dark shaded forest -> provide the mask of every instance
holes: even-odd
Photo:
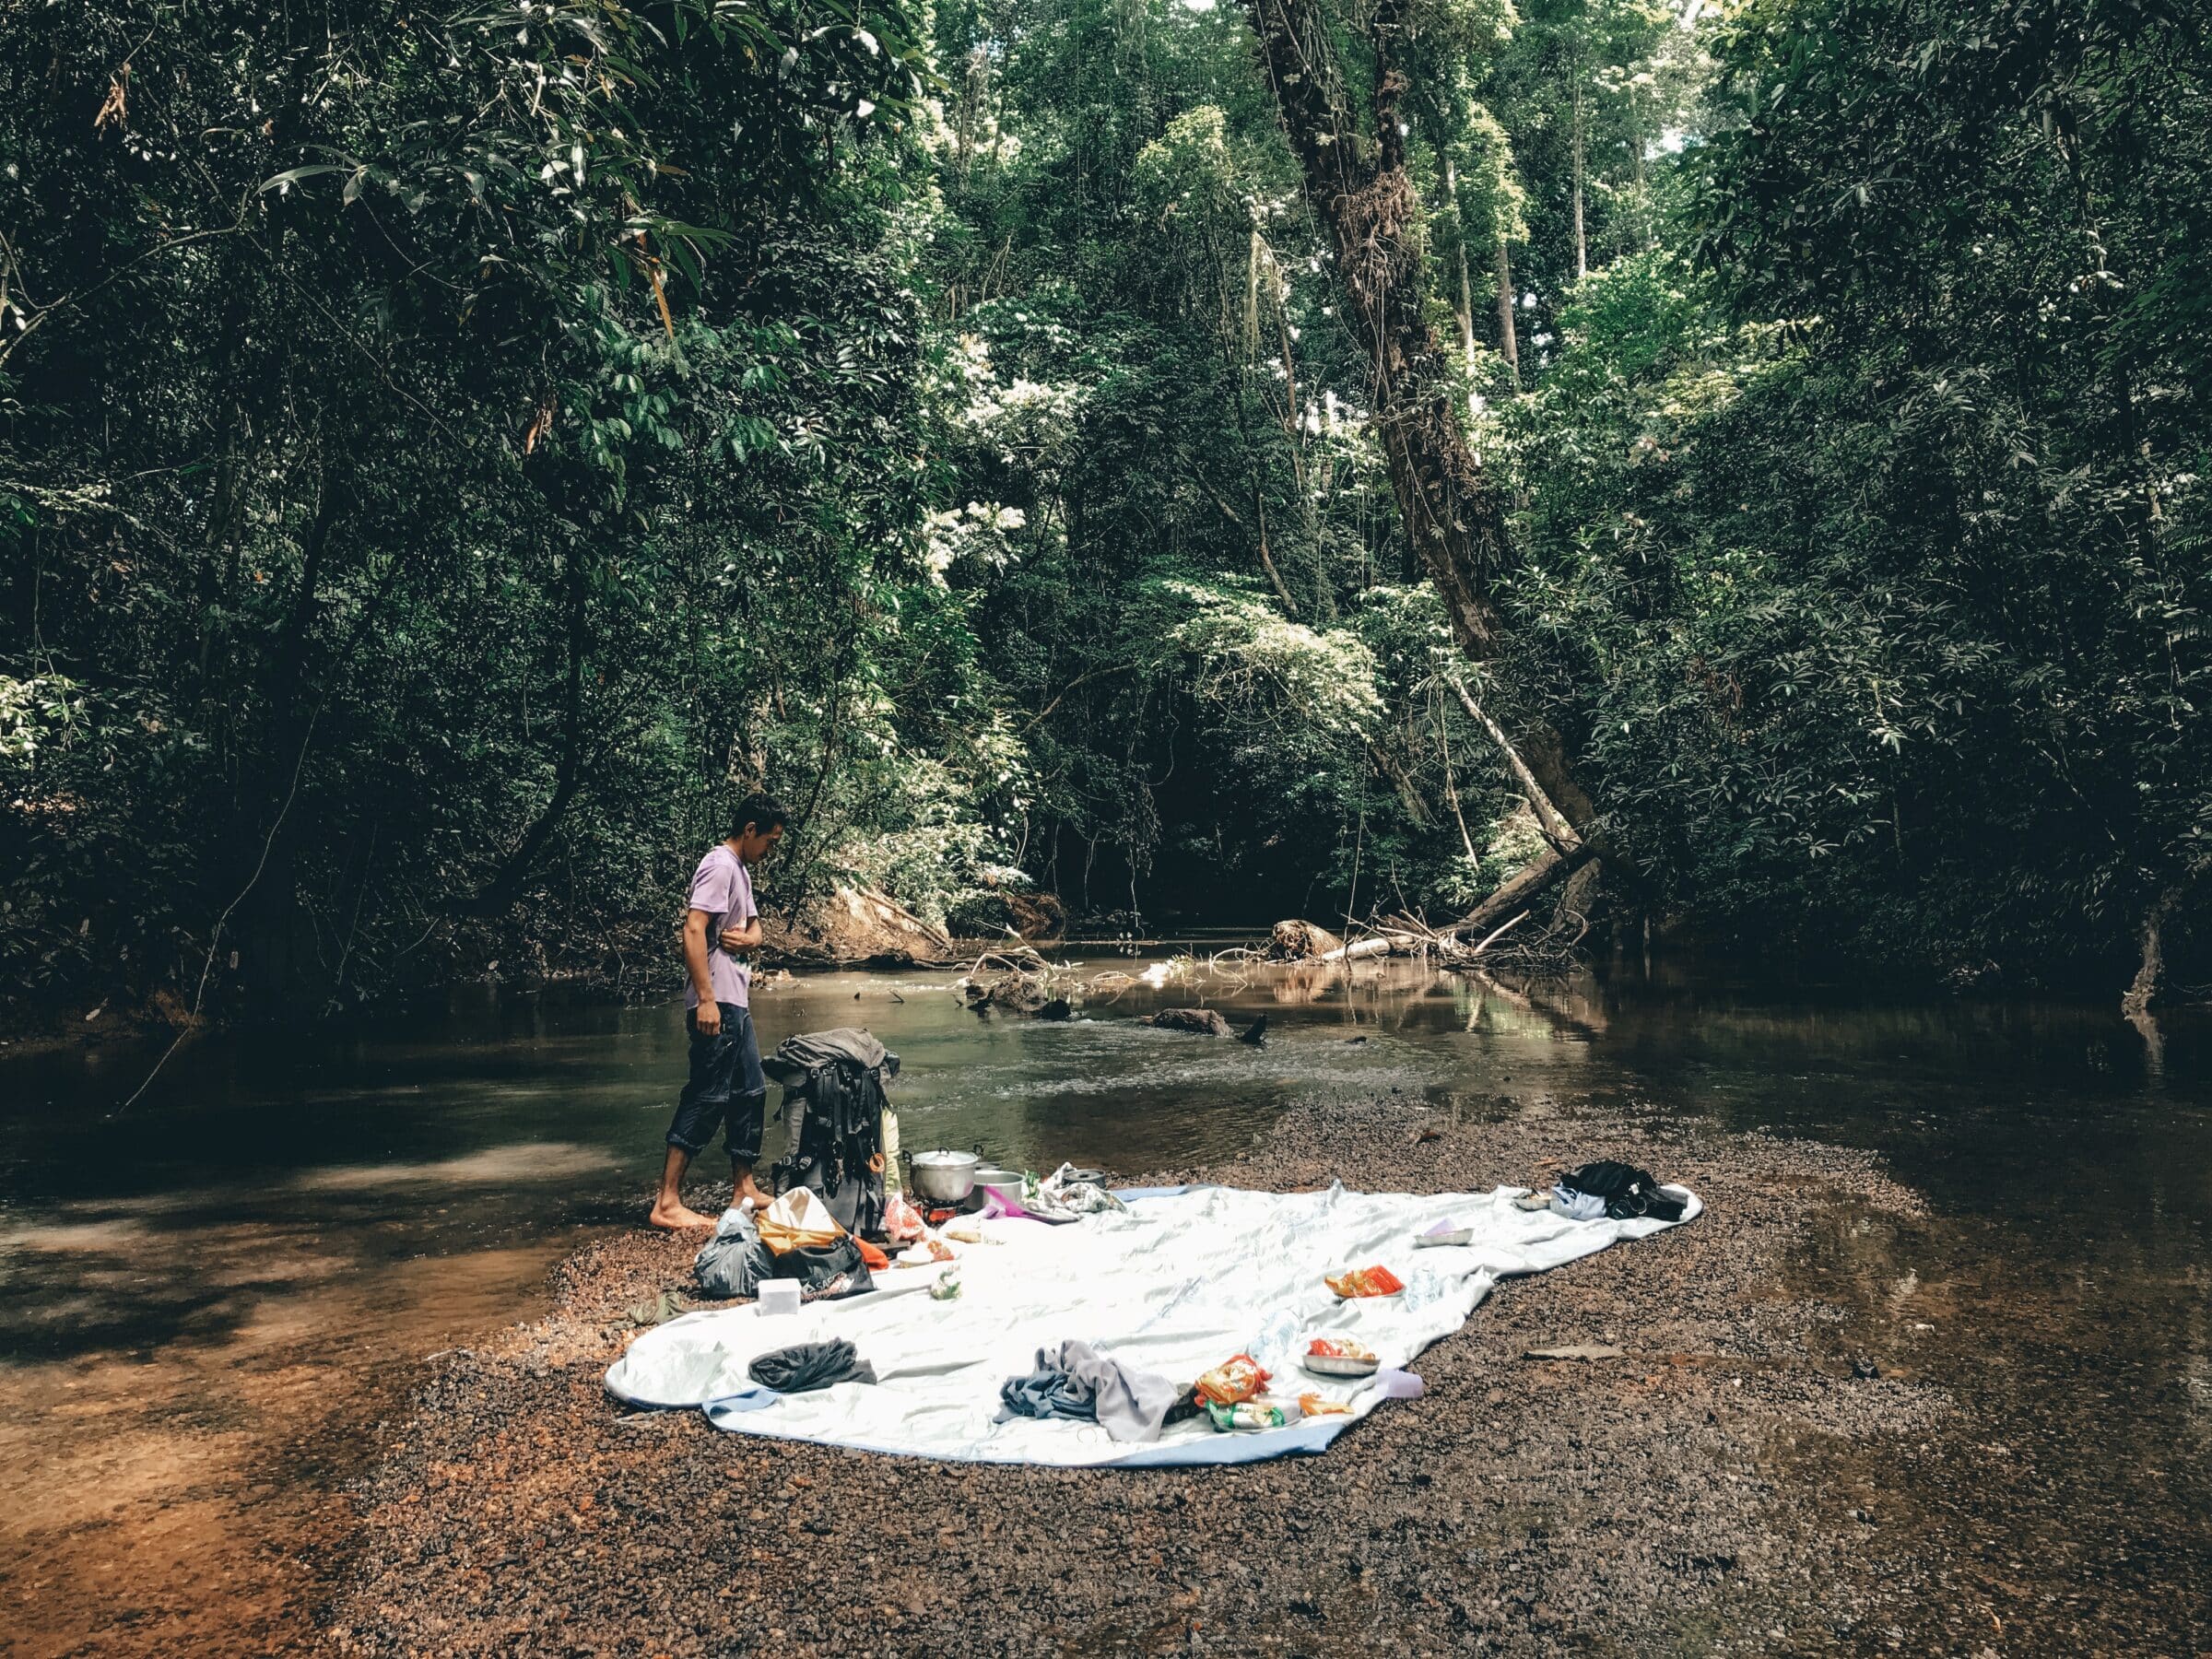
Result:
[[[430,0],[424,5],[0,2],[0,983],[20,1006],[325,1009],[482,974],[669,984],[682,884],[733,800],[765,785],[797,815],[763,891],[784,907],[841,881],[876,887],[958,934],[1000,932],[1009,894],[1049,890],[1091,930],[1418,912],[1436,923],[1551,895],[1603,941],[1655,938],[1947,987],[2195,996],[2211,978],[2212,747],[2204,741],[2212,316],[2212,59],[2200,10],[2164,0]]]

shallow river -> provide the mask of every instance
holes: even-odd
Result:
[[[2104,1009],[2010,1004],[1903,1004],[1625,970],[1527,995],[1398,965],[1208,985],[1208,1001],[1272,1021],[1264,1049],[1143,1030],[1130,1017],[1190,994],[1137,988],[1070,1025],[975,1016],[955,1000],[947,973],[809,977],[757,999],[763,1047],[804,1029],[865,1023],[903,1058],[897,1097],[907,1147],[982,1143],[994,1159],[1047,1169],[1063,1158],[1128,1172],[1234,1155],[1287,1103],[1314,1092],[1399,1092],[1474,1122],[1576,1101],[1876,1148],[1931,1207],[1927,1223],[1833,1229],[1800,1269],[1850,1310],[1879,1356],[2016,1418],[1993,1457],[2038,1459],[2034,1489],[1977,1549],[2068,1563],[2073,1583],[2132,1574],[2201,1583],[2212,1456],[2212,1027],[2170,1017],[2156,1047]],[[218,1040],[180,1057],[136,1108],[112,1116],[152,1057],[124,1048],[0,1061],[0,1623],[15,1653],[266,1652],[306,1635],[319,1581],[343,1570],[344,1488],[436,1352],[544,1309],[547,1267],[585,1238],[639,1218],[684,1059],[680,1010],[509,994],[344,1027]],[[1088,964],[1140,971],[1159,952]]]

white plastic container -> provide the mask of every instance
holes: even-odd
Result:
[[[771,1279],[758,1286],[757,1314],[760,1316],[775,1316],[796,1315],[801,1304],[800,1287],[796,1281],[788,1279]]]

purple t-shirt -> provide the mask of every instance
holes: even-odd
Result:
[[[688,909],[706,912],[709,979],[717,1002],[749,1007],[749,967],[720,947],[721,930],[741,927],[757,914],[748,870],[724,842],[712,847],[699,863],[692,880]],[[695,985],[687,987],[686,1006],[694,1008],[700,1001]]]

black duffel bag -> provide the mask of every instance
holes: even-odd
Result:
[[[1591,1163],[1560,1177],[1560,1186],[1605,1200],[1606,1216],[1618,1219],[1648,1218],[1677,1222],[1688,1208],[1684,1200],[1662,1191],[1660,1182],[1646,1170],[1621,1162],[1606,1160]]]
[[[775,1257],[772,1270],[774,1277],[799,1281],[805,1300],[832,1299],[873,1290],[873,1277],[852,1237],[844,1236],[827,1245],[794,1249]]]

